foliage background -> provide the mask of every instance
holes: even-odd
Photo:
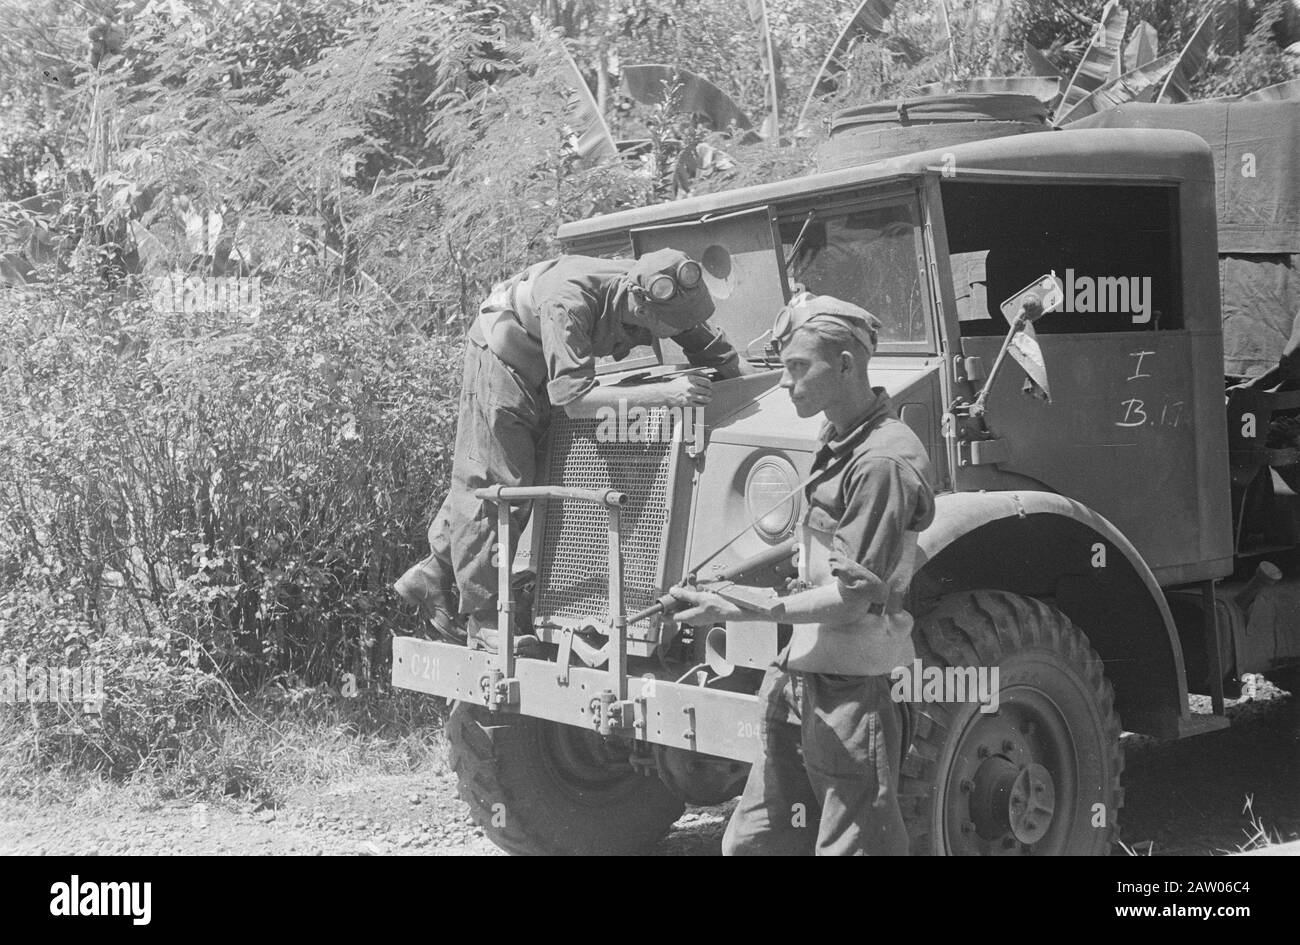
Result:
[[[706,75],[758,125],[765,109],[763,63],[748,5],[724,0],[391,0],[124,0],[1,0],[0,5],[0,524],[0,662],[104,665],[110,691],[99,719],[53,705],[0,714],[0,753],[10,774],[65,763],[120,775],[170,771],[179,792],[256,790],[258,707],[333,706],[332,724],[349,733],[393,724],[392,705],[417,725],[422,711],[384,691],[388,635],[417,629],[388,587],[425,549],[424,528],[446,485],[462,330],[490,283],[553,251],[559,222],[669,198],[685,186],[707,191],[805,172],[835,107],[900,94],[939,78],[1025,74],[1025,40],[1068,73],[1083,53],[1098,6],[1081,0],[902,0],[885,35],[858,44],[836,93],[813,107],[810,136],[793,138],[795,117],[832,41],[859,4],[843,0],[767,0],[766,11],[780,66],[780,140],[707,127],[673,100],[640,105],[619,90],[623,64],[660,63]],[[1300,14],[1290,0],[1218,3],[1226,26],[1193,90],[1203,96],[1238,94],[1295,76]],[[254,277],[262,285],[260,311],[170,311],[150,303],[157,278]],[[575,148],[571,58],[617,139],[642,141],[621,159],[592,160]],[[1185,43],[1201,9],[1176,0],[1139,0],[1129,13],[1156,26],[1163,50]],[[681,165],[705,143],[719,159]],[[353,681],[364,699],[337,702]]]

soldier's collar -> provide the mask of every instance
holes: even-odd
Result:
[[[605,287],[602,300],[604,313],[612,324],[621,329],[624,323],[625,306],[630,305],[629,286],[625,273],[608,281]]]
[[[827,420],[821,430],[821,445],[833,454],[839,455],[854,448],[863,439],[884,419],[890,415],[891,406],[888,394],[883,387],[872,387],[875,398],[858,423],[844,435],[837,438],[834,426]]]

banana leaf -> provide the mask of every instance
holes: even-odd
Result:
[[[148,268],[156,265],[165,266],[169,256],[167,248],[159,238],[140,222],[132,219],[129,223],[129,229],[136,246],[137,253],[142,263]]]
[[[1120,53],[1120,47],[1126,27],[1128,13],[1114,0],[1110,0],[1104,8],[1098,28],[1065,91],[1055,116],[1057,122],[1089,94],[1104,85],[1109,79],[1112,67]]]
[[[640,103],[653,106],[663,101],[665,88],[675,82],[681,84],[679,107],[684,111],[704,116],[716,130],[724,130],[733,125],[742,129],[751,128],[751,122],[737,104],[724,92],[706,78],[689,71],[662,64],[639,64],[623,66],[623,80],[629,95]]]
[[[26,285],[33,268],[22,256],[14,253],[0,253],[0,284],[15,285]]]
[[[585,160],[593,163],[618,157],[618,150],[608,126],[577,65],[568,51],[563,50],[566,76],[573,90],[567,106],[578,137],[577,152]]]
[[[1251,93],[1241,96],[1239,100],[1245,102],[1261,102],[1291,100],[1300,98],[1300,78],[1296,78],[1263,88]]]
[[[1178,103],[1187,101],[1191,98],[1189,86],[1191,80],[1204,65],[1208,51],[1214,37],[1213,12],[1206,14],[1199,23],[1192,37],[1180,53],[1177,67],[1171,72],[1160,89],[1155,100],[1162,103]]]
[[[813,80],[800,113],[797,128],[804,127],[807,113],[814,100],[832,93],[837,87],[836,77],[846,68],[845,59],[853,42],[863,36],[879,37],[884,34],[884,22],[891,14],[898,0],[864,0],[836,39]]]
[[[1129,71],[1117,79],[1107,83],[1091,93],[1057,121],[1058,125],[1066,124],[1111,107],[1142,100],[1143,95],[1163,82],[1178,64],[1178,54],[1170,53],[1140,68]]]
[[[1023,52],[1025,63],[1030,69],[1034,76],[1063,79],[1065,78],[1064,73],[1050,62],[1044,53],[1031,45],[1026,41],[1023,46]]]
[[[1123,58],[1125,70],[1129,72],[1142,68],[1156,59],[1158,55],[1158,37],[1156,29],[1145,21],[1140,21],[1134,29],[1129,41],[1125,46]]]

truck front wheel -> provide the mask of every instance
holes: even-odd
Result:
[[[1120,725],[1102,663],[1085,636],[1063,613],[1035,599],[1001,591],[986,590],[951,594],[918,620],[913,635],[925,678],[944,686],[942,701],[913,700],[914,738],[900,777],[900,801],[915,855],[995,855],[1108,854],[1122,803]],[[997,711],[977,700],[996,691]],[[965,686],[965,699],[953,700],[953,683]],[[973,686],[981,677],[989,688]]]
[[[683,812],[685,804],[668,790],[657,777],[644,775],[629,764],[626,751],[592,731],[527,716],[491,713],[481,707],[458,702],[448,720],[449,755],[461,798],[469,805],[473,819],[496,845],[513,854],[556,855],[628,854],[638,852],[663,838]]]

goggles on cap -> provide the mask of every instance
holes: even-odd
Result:
[[[806,293],[792,299],[777,315],[772,331],[772,344],[778,354],[797,329],[818,318],[831,319],[848,328],[857,340],[870,352],[874,352],[877,345],[877,332],[869,314],[865,319],[859,312],[841,305],[826,307],[817,305],[819,299]]]
[[[646,293],[650,300],[657,302],[667,302],[683,291],[689,291],[698,288],[702,281],[702,270],[698,262],[688,259],[679,263],[673,273],[657,273],[651,276],[646,287]]]

